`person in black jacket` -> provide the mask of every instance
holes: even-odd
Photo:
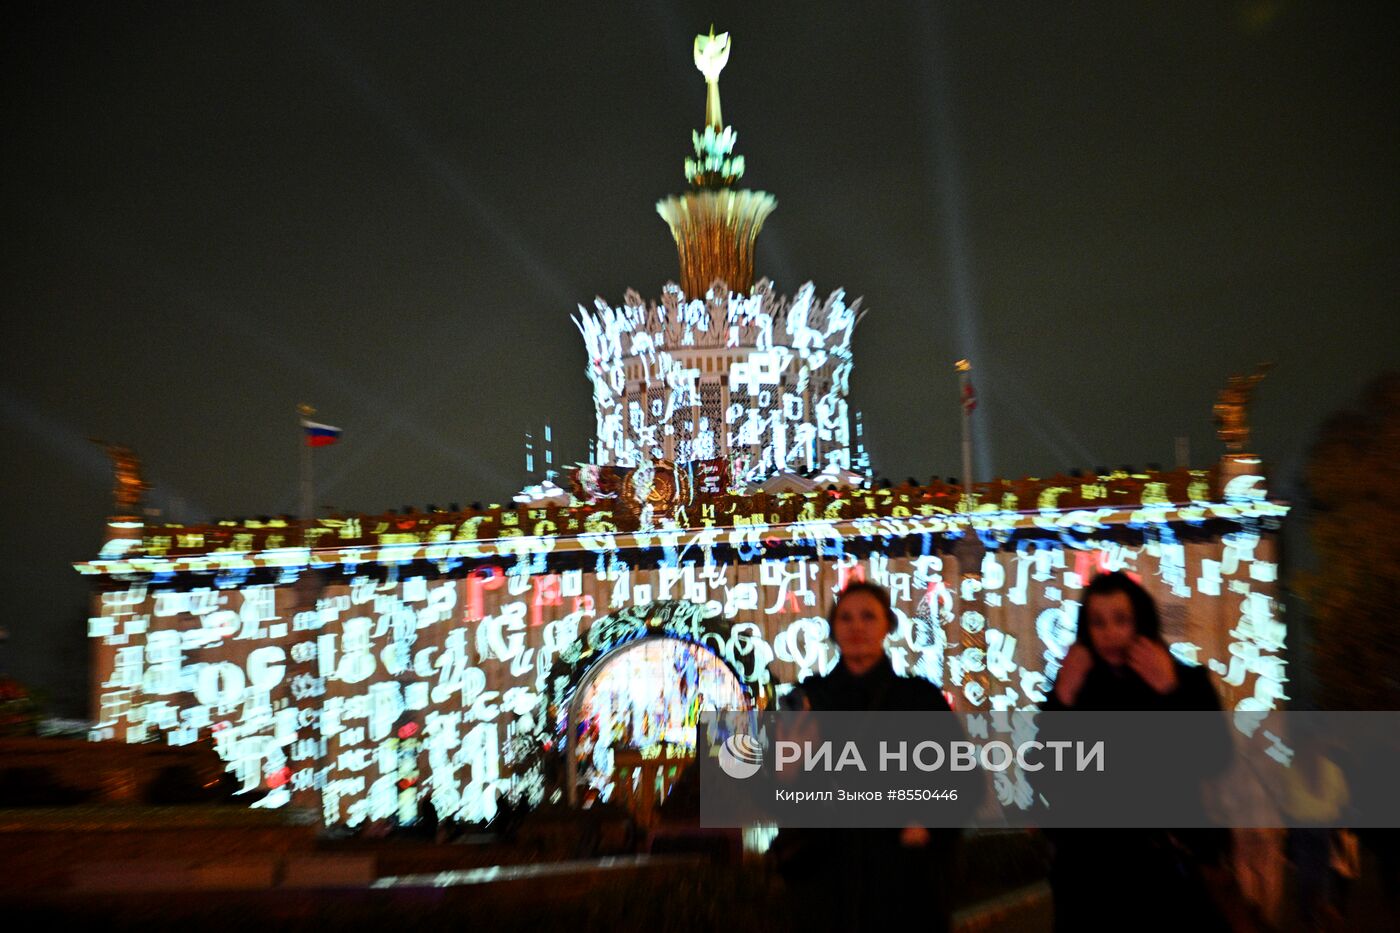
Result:
[[[950,880],[959,831],[909,825],[901,829],[782,829],[774,847],[779,869],[788,888],[795,929],[891,930],[918,916],[921,930],[947,931],[950,918]],[[806,678],[798,687],[801,708],[811,710],[952,712],[940,689],[928,680],[897,676],[884,650],[884,640],[898,625],[887,590],[864,581],[849,584],[838,597],[827,619],[830,633],[840,651],[840,661],[828,674]]]
[[[1222,706],[1204,667],[1190,667],[1173,658],[1161,636],[1159,613],[1151,595],[1124,572],[1097,575],[1083,591],[1077,636],[1060,669],[1049,699],[1040,707],[1044,710],[1219,710]]]
[[[1223,918],[1207,892],[1202,872],[1219,863],[1228,848],[1228,831],[1211,829],[1177,830],[1130,829],[1102,830],[1047,830],[1054,852],[1051,874],[1057,931],[1092,929],[1108,924],[1125,929],[1182,929],[1185,924],[1206,931],[1226,928]],[[1161,636],[1159,614],[1151,595],[1124,572],[1097,575],[1083,591],[1077,639],[1065,657],[1043,711],[1221,711],[1221,703],[1205,668],[1187,666],[1172,656]],[[1201,737],[1202,778],[1223,769],[1229,754],[1228,728],[1222,712],[1218,728]],[[1195,788],[1182,788],[1182,793],[1196,793]]]

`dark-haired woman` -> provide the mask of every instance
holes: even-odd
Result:
[[[1098,575],[1083,591],[1077,639],[1063,662],[1044,710],[1220,710],[1220,702],[1204,667],[1190,667],[1173,658],[1161,636],[1159,614],[1152,597],[1126,574],[1120,572]]]
[[[790,891],[796,929],[889,930],[903,924],[910,916],[918,917],[921,930],[944,931],[950,927],[950,875],[960,831],[909,826],[902,829],[859,829],[783,830],[775,844],[778,866]],[[827,619],[830,633],[840,652],[840,660],[829,673],[804,680],[797,689],[801,708],[817,711],[952,711],[939,689],[928,680],[898,676],[884,650],[884,641],[899,625],[886,589],[864,581],[850,584],[839,595]]]
[[[1117,830],[1057,830],[1046,832],[1056,851],[1050,877],[1055,901],[1055,929],[1060,931],[1094,929],[1106,923],[1121,929],[1182,929],[1184,924],[1206,931],[1225,928],[1224,921],[1208,893],[1201,871],[1218,863],[1228,847],[1228,830]],[[1220,711],[1221,704],[1205,668],[1185,665],[1172,656],[1161,636],[1159,614],[1153,598],[1128,575],[1120,572],[1098,575],[1083,591],[1077,638],[1065,658],[1043,710]],[[1202,776],[1223,767],[1229,741],[1223,714],[1218,729],[1202,739],[1210,750]]]

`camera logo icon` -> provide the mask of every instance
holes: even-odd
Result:
[[[718,758],[721,769],[730,777],[738,780],[747,779],[759,771],[762,766],[764,745],[748,733],[737,733],[728,737],[720,747]]]

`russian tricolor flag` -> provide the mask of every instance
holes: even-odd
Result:
[[[303,428],[306,445],[310,447],[322,447],[336,443],[340,438],[342,432],[340,428],[302,419],[301,424]]]

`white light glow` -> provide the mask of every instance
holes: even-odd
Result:
[[[1181,512],[1147,508],[1127,516],[1140,531],[1137,544],[1114,539],[1125,513],[1101,510],[1004,517],[991,513],[662,531],[641,535],[551,536],[314,552],[316,586],[228,582],[214,554],[197,566],[149,558],[129,563],[164,568],[161,584],[148,579],[101,592],[88,630],[98,646],[100,736],[187,744],[212,733],[219,752],[245,788],[272,787],[264,806],[314,800],[327,823],[354,824],[410,812],[420,785],[442,817],[487,820],[505,795],[539,803],[544,776],[526,752],[560,740],[557,717],[576,674],[588,668],[588,656],[643,636],[649,606],[674,606],[659,633],[700,646],[753,696],[830,668],[836,659],[823,619],[834,593],[853,579],[870,579],[891,589],[899,625],[886,647],[899,673],[938,681],[964,709],[996,711],[1029,708],[1042,700],[1075,633],[1078,590],[1100,570],[1123,569],[1135,575],[1183,620],[1172,633],[1177,656],[1210,666],[1234,708],[1268,710],[1285,697],[1284,627],[1275,597],[1273,545],[1253,527],[1283,507],[1252,500],[1237,506],[1201,506],[1201,514],[1233,515],[1237,532],[1178,541]],[[960,527],[978,527],[991,546],[979,562],[980,579],[966,579],[952,554],[931,550],[935,537]],[[470,550],[479,564],[454,571],[449,563]],[[408,799],[398,786],[406,774],[422,774]],[[563,570],[550,562],[570,553],[587,557]],[[411,725],[418,746],[404,746],[397,731]],[[716,548],[730,548],[737,563],[720,559]],[[1224,633],[1214,627],[1220,618],[1235,620]],[[374,577],[355,568],[378,561]]]
[[[850,341],[859,313],[858,302],[848,306],[841,290],[819,301],[810,282],[789,301],[774,295],[767,281],[760,281],[749,296],[727,293],[688,301],[675,286],[668,287],[660,304],[647,305],[632,291],[617,309],[599,299],[592,312],[580,307],[576,322],[587,344],[597,421],[596,463],[634,466],[659,457],[683,464],[695,460],[729,458],[737,482],[758,481],[776,472],[822,470],[838,476],[852,469],[851,439],[846,399],[852,364]]]

